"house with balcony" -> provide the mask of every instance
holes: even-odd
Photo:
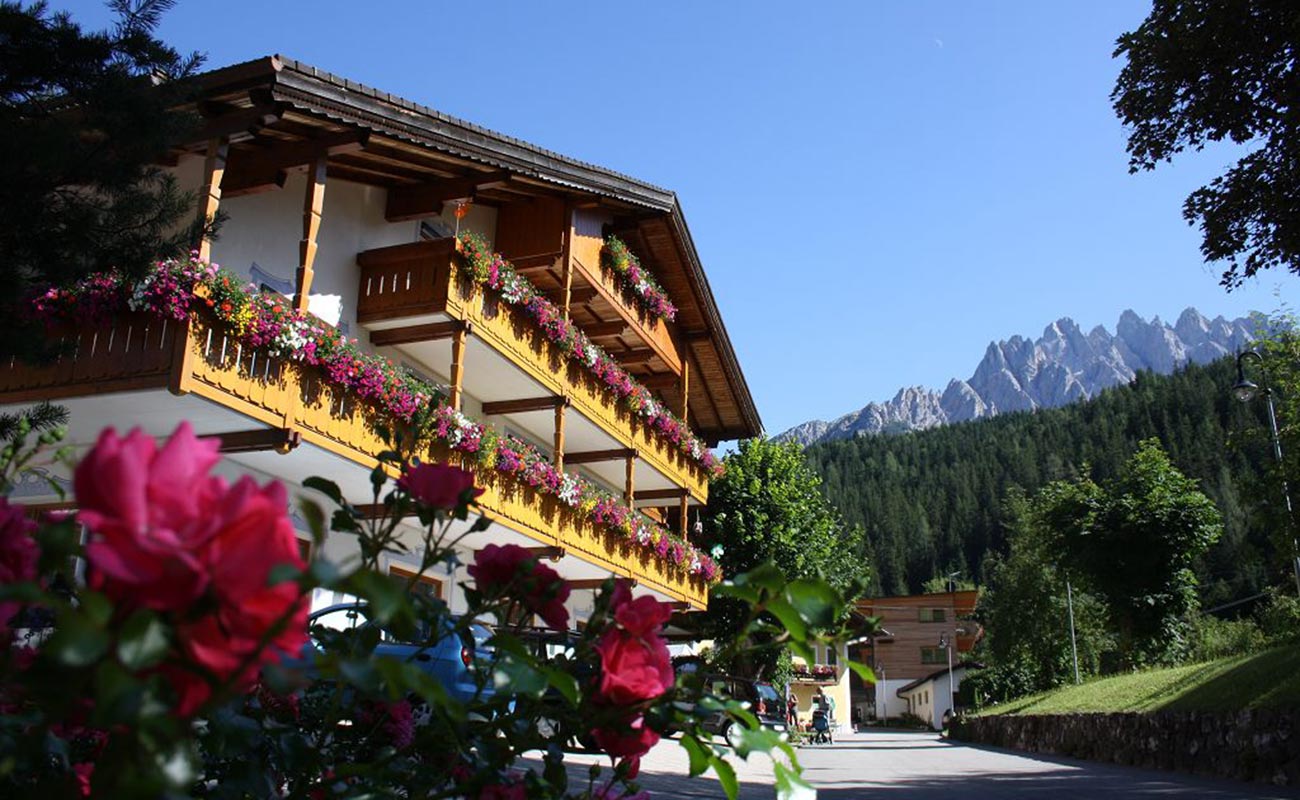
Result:
[[[942,695],[950,662],[959,679],[964,670],[957,667],[968,661],[968,655],[983,634],[983,628],[972,618],[978,595],[976,589],[949,592],[861,599],[857,604],[858,613],[879,620],[879,632],[859,644],[854,658],[872,667],[876,683],[864,683],[855,674],[849,679],[852,702],[860,718],[882,720],[925,711],[929,718],[941,719],[945,707]]]
[[[310,475],[328,476],[361,508],[372,501],[368,477],[385,445],[377,430],[401,425],[416,405],[438,407],[437,437],[426,456],[465,465],[486,490],[478,502],[493,525],[460,541],[463,563],[488,542],[534,547],[573,587],[570,611],[580,620],[591,610],[592,590],[611,573],[685,609],[704,609],[716,570],[691,533],[717,467],[710,449],[720,441],[758,435],[762,426],[678,201],[672,191],[486,129],[285,57],[274,55],[203,75],[202,128],[170,152],[167,165],[183,186],[197,191],[202,218],[225,217],[218,236],[198,242],[198,254],[252,287],[239,300],[271,313],[307,312],[311,321],[260,341],[219,301],[183,320],[127,309],[109,319],[72,315],[50,329],[68,348],[57,364],[0,367],[0,412],[48,399],[71,410],[70,442],[84,450],[103,426],[140,427],[161,439],[183,420],[222,442],[222,472],[299,486]],[[421,587],[457,606],[464,565],[420,576]],[[344,562],[356,553],[347,536],[331,535],[323,555]],[[406,576],[420,563],[415,553],[386,555],[392,575]],[[33,483],[20,500],[38,506],[55,500]],[[319,347],[356,356],[320,364]],[[414,526],[405,541],[420,542]]]

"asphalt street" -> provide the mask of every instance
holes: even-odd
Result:
[[[995,798],[1069,800],[1098,797],[1107,800],[1182,800],[1239,800],[1269,798],[1300,798],[1300,790],[1205,778],[1179,773],[1146,770],[952,743],[930,733],[879,731],[841,735],[833,746],[804,747],[798,751],[805,777],[814,785],[821,800],[848,800],[852,798],[880,798],[884,800],[991,799]],[[725,795],[712,777],[687,778],[687,756],[675,741],[664,741],[643,759],[640,781],[652,798],[717,798]],[[750,763],[736,761],[743,800],[773,798],[771,763],[757,757]],[[601,760],[594,756],[575,756],[572,769],[585,775],[587,763]]]

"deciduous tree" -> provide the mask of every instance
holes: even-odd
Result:
[[[1300,44],[1300,6],[1290,0],[1154,0],[1151,13],[1138,28],[1119,37],[1115,56],[1128,59],[1111,94],[1115,111],[1127,127],[1131,171],[1150,170],[1188,149],[1200,150],[1210,143],[1227,140],[1250,148],[1226,173],[1189,195],[1182,210],[1189,224],[1199,224],[1203,236],[1201,250],[1207,261],[1226,262],[1221,283],[1230,290],[1259,271],[1279,266],[1300,274],[1300,210],[1295,199],[1300,192],[1300,118],[1297,114],[1300,84],[1296,70],[1297,48]]]

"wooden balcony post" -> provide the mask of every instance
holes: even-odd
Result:
[[[557,471],[562,471],[564,466],[565,430],[565,409],[567,404],[560,404],[555,407],[554,412],[555,427],[554,432],[554,465]]]
[[[296,280],[295,309],[307,310],[313,275],[313,265],[317,250],[317,240],[321,223],[326,182],[327,166],[327,156],[321,155],[308,168],[306,189],[304,197],[303,226],[303,237],[300,243],[300,252]]]
[[[680,534],[684,540],[689,540],[689,496],[684,493],[680,499],[679,504],[679,515]]]
[[[457,410],[461,410],[462,402],[462,390],[464,370],[464,362],[468,331],[466,326],[461,326],[455,333],[452,339],[452,352],[450,370],[451,383],[449,400],[451,407]]]
[[[625,497],[627,505],[631,508],[635,508],[635,471],[636,455],[626,457],[626,474]]]
[[[217,137],[208,140],[204,169],[204,184],[201,190],[197,213],[199,229],[199,238],[197,244],[199,259],[210,260],[211,240],[207,232],[207,226],[217,214],[221,197],[221,187],[226,167],[229,146],[227,137]]]
[[[679,416],[683,422],[689,424],[689,395],[690,373],[690,360],[688,352],[685,358],[682,359],[681,384],[681,403]]]

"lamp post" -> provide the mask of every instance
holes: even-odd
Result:
[[[1076,639],[1075,622],[1072,599],[1072,590],[1070,582],[1067,577],[1066,581],[1067,595],[1067,603],[1072,654],[1074,677],[1076,685],[1081,683],[1078,664],[1077,645]]]
[[[1248,403],[1258,396],[1263,396],[1266,401],[1274,454],[1280,469],[1283,469],[1283,456],[1272,397],[1272,392],[1267,386],[1261,387],[1246,378],[1244,372],[1244,362],[1249,357],[1253,358],[1263,366],[1263,357],[1256,350],[1247,350],[1237,356],[1238,381],[1233,388],[1234,395],[1243,403]],[[1296,582],[1297,592],[1300,596],[1300,544],[1297,540],[1294,528],[1292,505],[1284,470],[1281,479],[1286,512],[1286,522],[1291,534],[1293,550],[1292,564]]]

